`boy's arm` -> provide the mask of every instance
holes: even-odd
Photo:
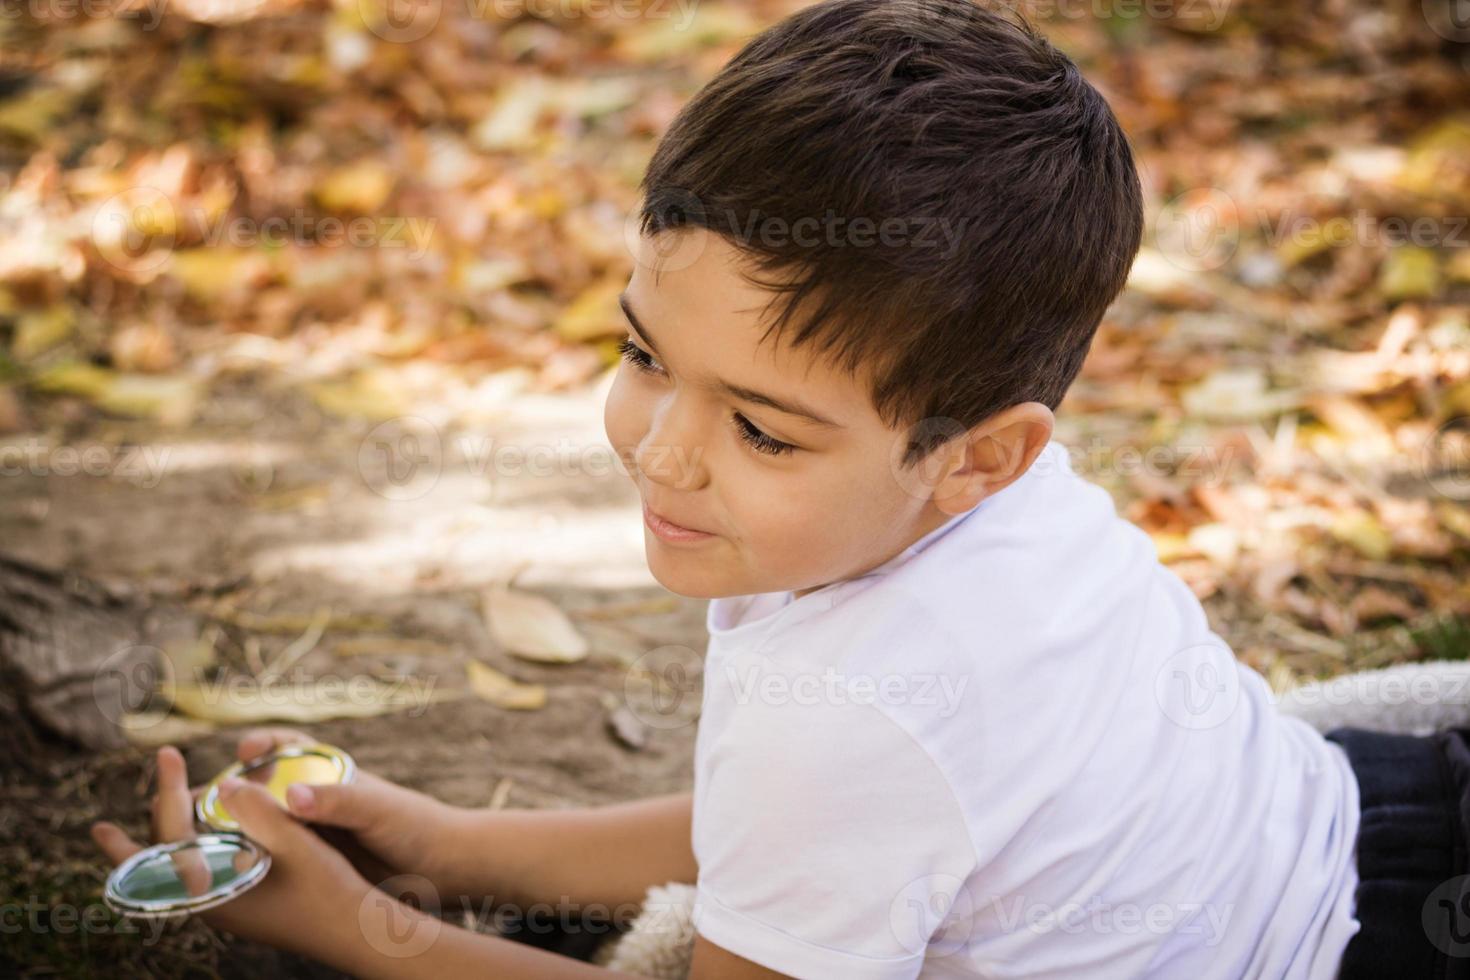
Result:
[[[442,842],[445,872],[437,885],[449,895],[491,895],[527,905],[534,903],[600,905],[609,909],[642,903],[649,887],[673,881],[695,883],[698,869],[691,846],[692,793],[686,792],[636,801],[567,810],[511,810],[457,809],[449,816]]]
[[[414,980],[426,976],[512,976],[526,980],[592,980],[628,976],[623,973],[491,935],[461,929],[386,897],[380,902],[368,901],[381,908],[382,914],[360,918],[363,927],[360,939],[334,949],[313,951],[318,958],[351,975],[372,980]],[[783,980],[787,976],[757,965],[697,938],[689,980]]]

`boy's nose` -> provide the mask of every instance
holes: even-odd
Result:
[[[648,432],[639,444],[634,459],[637,469],[650,481],[671,489],[684,490],[698,490],[709,480],[705,463],[705,445],[695,426],[679,424],[676,420],[670,425],[672,412],[657,413]]]

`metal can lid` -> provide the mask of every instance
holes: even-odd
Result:
[[[260,781],[284,808],[286,790],[292,783],[321,784],[351,783],[356,776],[355,762],[345,751],[329,745],[318,743],[309,745],[289,745],[280,747],[254,759],[230,765],[207,783],[198,797],[196,812],[200,821],[214,829],[224,831],[239,831],[241,826],[228,812],[219,796],[221,783],[232,777]]]
[[[108,876],[103,895],[105,903],[116,912],[129,918],[160,919],[195,913],[225,903],[262,881],[272,861],[268,852],[241,834],[203,834],[190,839],[158,844],[140,850],[118,865]]]

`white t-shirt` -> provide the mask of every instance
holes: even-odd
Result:
[[[735,954],[794,977],[887,980],[891,978],[1333,978],[1347,940],[1359,929],[1353,898],[1359,789],[1343,751],[1300,721],[1278,714],[1262,677],[1236,660],[1181,579],[1160,564],[1148,535],[1118,516],[1107,492],[1074,474],[1064,446],[1052,441],[1023,477],[873,571],[794,599],[791,591],[713,600],[695,764],[693,846],[699,869],[694,923],[700,935]]]

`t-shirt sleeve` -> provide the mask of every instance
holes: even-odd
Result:
[[[800,697],[792,686],[785,697],[754,696],[738,707],[695,777],[694,846],[699,868],[693,925],[702,937],[725,950],[789,976],[889,980],[917,977],[931,939],[952,925],[952,904],[976,861],[961,809],[943,773],[927,752],[882,707],[814,686],[812,697]]]

